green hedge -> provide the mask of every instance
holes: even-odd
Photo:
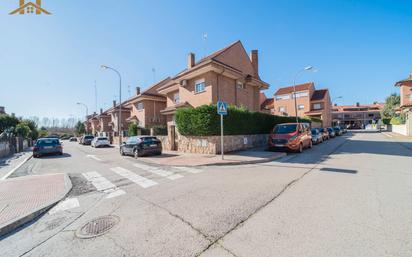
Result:
[[[239,135],[262,134],[269,134],[275,125],[280,123],[295,122],[295,117],[290,117],[276,116],[264,113],[256,112],[251,112],[246,109],[230,106],[228,109],[228,115],[224,117],[224,135]],[[204,105],[196,108],[181,108],[176,111],[176,123],[178,130],[182,135],[193,136],[199,136],[220,135],[220,117],[217,113],[217,109],[216,105]],[[310,123],[310,120],[304,119],[298,119],[302,122],[306,122]]]

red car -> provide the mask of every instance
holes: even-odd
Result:
[[[312,148],[312,142],[310,126],[308,123],[286,123],[282,124],[279,124],[275,126],[269,137],[268,144],[269,149],[273,150],[277,149],[286,150],[302,153],[304,148]]]

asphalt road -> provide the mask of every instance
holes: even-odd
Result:
[[[115,148],[97,149],[68,142],[64,143],[65,155],[61,157],[49,157],[31,160],[21,167],[13,176],[62,172],[70,174],[74,187],[64,204],[59,205],[37,220],[0,241],[1,256],[220,256],[375,256],[412,256],[412,142],[396,142],[379,133],[360,133],[333,139],[300,154],[292,154],[279,161],[264,164],[218,167],[204,167],[187,170],[179,167],[158,167],[148,166],[132,158],[120,156]],[[89,221],[105,215],[118,216],[119,223],[105,235],[89,239],[79,238],[76,231]]]

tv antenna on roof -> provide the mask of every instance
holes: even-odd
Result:
[[[203,57],[206,57],[207,53],[207,42],[208,34],[206,33],[204,33],[203,36],[204,49],[204,53]]]

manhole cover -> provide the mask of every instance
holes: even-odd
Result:
[[[85,224],[76,231],[76,236],[80,238],[91,238],[95,237],[100,236],[106,233],[110,230],[119,222],[120,218],[116,216],[111,215],[109,216],[103,216],[90,221]]]

